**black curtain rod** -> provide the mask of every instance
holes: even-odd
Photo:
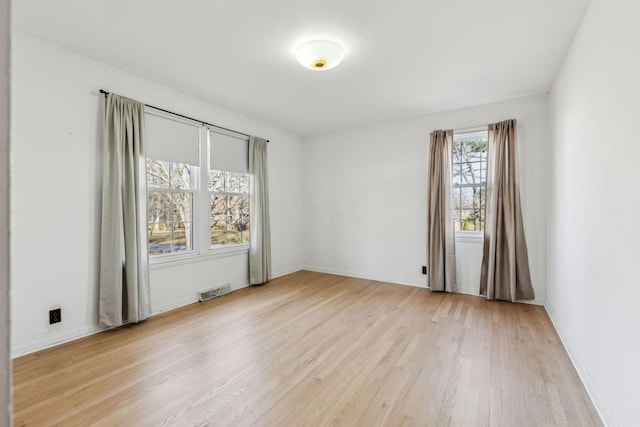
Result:
[[[213,127],[231,132],[237,134],[242,135],[248,137],[252,137],[250,135],[230,129],[203,121],[198,119],[195,119],[191,117],[180,114],[164,109],[157,107],[151,105],[145,104],[147,106],[154,109],[170,114],[190,120],[201,123],[205,125]],[[106,96],[111,92],[105,91],[107,90],[100,89],[100,93]],[[269,141],[267,139],[267,144]]]

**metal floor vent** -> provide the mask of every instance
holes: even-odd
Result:
[[[232,292],[230,284],[225,284],[211,289],[200,291],[198,293],[198,297],[200,302],[207,301],[220,296],[228,294]]]

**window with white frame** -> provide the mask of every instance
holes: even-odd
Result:
[[[148,251],[150,256],[189,252],[194,250],[194,203],[195,191],[193,167],[192,165],[147,158],[147,181]]]
[[[452,156],[452,203],[454,228],[456,232],[475,231],[484,231],[485,219],[486,175],[487,167],[487,151],[488,133],[486,129],[470,132],[454,132],[454,140]]]
[[[195,208],[197,196],[198,170],[200,158],[200,133],[199,124],[167,115],[147,111],[145,115],[147,151],[146,173],[147,177],[147,230],[149,255],[153,257],[192,252],[196,250],[196,236],[197,212]]]
[[[193,256],[206,255],[229,247],[247,248],[249,240],[249,199],[248,144],[247,139],[228,132],[209,129],[200,123],[148,109],[146,115],[147,167],[147,199],[148,251],[152,261],[170,260],[177,256]]]
[[[210,154],[209,167],[209,198],[211,207],[210,228],[210,244],[214,247],[225,245],[235,245],[248,244],[250,234],[249,209],[248,140],[209,129]]]

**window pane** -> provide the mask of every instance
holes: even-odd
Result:
[[[483,152],[482,145],[479,141],[474,141],[472,142],[468,142],[464,145],[466,145],[466,152],[468,157],[467,161],[472,162],[477,162],[481,161]]]
[[[173,209],[173,214],[172,221],[176,223],[181,222],[187,221],[191,221],[191,214],[192,194],[185,192],[179,192],[175,193],[172,193]]]
[[[473,207],[474,195],[474,190],[478,190],[474,188],[465,187],[460,189],[461,193],[460,204],[460,208],[464,209],[467,208],[471,208]]]
[[[461,144],[457,143],[454,143],[453,148],[453,163],[459,163],[463,162],[463,160],[461,150]]]
[[[241,196],[228,196],[228,213],[230,217],[234,220],[238,220],[241,214],[243,207],[245,203],[245,198]]]
[[[227,196],[223,195],[213,195],[211,203],[211,216],[212,220],[222,220],[226,218],[226,209],[227,204],[226,202]]]
[[[172,252],[178,252],[189,251],[193,249],[192,246],[193,239],[192,238],[192,227],[191,222],[180,222],[173,225],[173,239]]]
[[[485,193],[487,137],[476,134],[473,139],[463,140],[458,140],[454,145],[452,154],[454,163],[452,169],[452,202],[454,229],[458,231],[481,231],[484,227],[484,201]]]
[[[210,225],[211,233],[211,244],[213,245],[222,244],[226,237],[227,211],[226,204],[227,196],[223,195],[212,195],[211,210],[211,221]]]
[[[240,177],[239,183],[240,187],[240,192],[246,194],[250,193],[249,192],[249,175],[247,174],[242,174]]]
[[[232,229],[227,231],[227,239],[226,244],[240,244],[241,242],[241,233],[234,229]]]
[[[154,191],[148,191],[147,204],[148,223],[163,222],[167,222],[171,221],[171,194],[166,192]]]
[[[219,245],[226,244],[226,231],[224,230],[212,229],[211,234],[211,244],[214,245]]]
[[[246,218],[246,225],[242,232],[242,236],[241,241],[242,239],[242,243],[250,243],[250,227],[249,220],[250,219]]]
[[[213,193],[211,197],[211,216],[210,223],[211,245],[241,244],[249,242],[249,200],[248,196],[249,184],[249,174],[243,173],[209,170],[209,188]]]
[[[230,192],[236,193],[240,192],[240,183],[244,174],[236,173],[232,173],[226,172],[226,184],[225,191]]]
[[[188,192],[148,191],[147,201],[148,231],[148,250],[150,256],[193,250],[193,220],[192,216],[193,194]]]
[[[478,162],[469,162],[461,165],[460,168],[461,184],[480,184],[480,174],[481,164]]]
[[[461,227],[463,231],[477,231],[479,224],[479,217],[476,216],[476,212],[472,209],[462,209],[461,212]]]
[[[176,189],[191,189],[191,168],[189,165],[172,163],[170,166],[170,187]]]
[[[169,169],[168,162],[165,162],[151,159],[147,159],[146,163],[147,167],[147,184],[149,187],[164,188],[169,188]]]
[[[209,191],[224,191],[225,183],[225,174],[223,171],[209,170]]]
[[[169,253],[171,252],[171,244],[172,240],[171,233],[171,227],[169,223],[152,223],[148,225],[148,249],[149,255],[157,255]]]

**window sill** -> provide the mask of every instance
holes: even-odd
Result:
[[[456,231],[455,234],[455,241],[463,243],[483,243],[484,239],[484,233],[476,231]]]
[[[236,245],[225,247],[226,246],[213,247],[201,253],[192,253],[154,258],[150,258],[149,263],[150,270],[154,270],[173,267],[181,265],[204,262],[211,260],[248,254],[249,250],[249,244],[244,244],[242,245]]]

